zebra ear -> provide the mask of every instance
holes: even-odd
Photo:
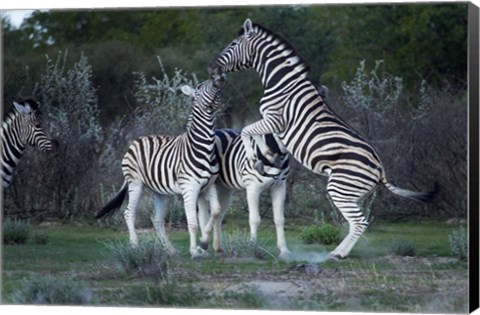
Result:
[[[252,22],[248,17],[243,24],[244,35],[247,37],[249,37],[253,35],[253,26]]]
[[[195,92],[195,88],[194,90],[191,86],[187,85],[183,85],[181,88],[182,93],[188,96],[192,96],[193,97]]]
[[[31,113],[31,108],[29,106],[25,106],[18,103],[14,101],[13,104],[16,109],[20,114],[27,115]]]

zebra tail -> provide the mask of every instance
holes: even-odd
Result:
[[[426,192],[418,192],[400,188],[395,186],[391,184],[387,181],[386,177],[383,177],[381,180],[385,187],[393,193],[399,195],[403,197],[422,202],[427,203],[425,202],[430,202],[438,193],[440,189],[440,186],[438,182],[435,182],[434,189],[430,191]]]
[[[128,185],[127,181],[125,181],[122,186],[121,188],[113,198],[113,199],[108,202],[100,211],[96,213],[95,218],[99,219],[106,215],[112,215],[115,211],[119,209],[123,202],[127,193],[128,189]]]

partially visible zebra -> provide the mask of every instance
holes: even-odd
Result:
[[[11,185],[15,168],[23,154],[27,145],[37,147],[40,151],[45,152],[51,151],[56,145],[56,141],[48,138],[43,128],[41,113],[39,109],[39,103],[31,98],[18,102],[13,102],[14,107],[7,115],[5,120],[2,124],[1,144],[2,152],[2,187],[5,188]]]
[[[230,129],[218,129],[216,133],[216,146],[220,167],[220,171],[215,183],[217,187],[218,197],[222,213],[214,228],[213,247],[215,251],[222,252],[221,243],[221,219],[231,202],[232,193],[236,190],[246,190],[248,206],[250,230],[252,240],[257,240],[257,230],[261,220],[259,210],[259,197],[264,190],[269,189],[272,201],[273,215],[277,237],[277,246],[280,251],[280,258],[287,259],[291,254],[287,247],[284,230],[284,206],[286,194],[286,182],[289,171],[289,161],[288,154],[280,149],[273,135],[268,134],[263,137],[267,146],[280,158],[281,164],[280,168],[275,167],[271,161],[263,155],[257,145],[253,144],[259,158],[263,163],[264,173],[259,173],[251,164],[247,163],[244,146],[238,131]],[[199,212],[200,226],[204,225],[208,217],[208,201],[204,198],[199,198]]]
[[[220,107],[221,78],[217,78],[202,82],[194,90],[188,86],[183,86],[182,90],[185,94],[194,96],[192,108],[192,118],[187,132],[177,136],[148,136],[139,138],[132,143],[122,161],[122,169],[125,180],[120,190],[112,200],[100,211],[96,215],[97,219],[120,207],[128,190],[129,202],[124,214],[129,231],[130,241],[133,246],[138,245],[138,239],[135,229],[135,214],[139,199],[145,186],[151,189],[155,195],[155,208],[151,220],[160,239],[169,252],[177,253],[165,232],[164,220],[168,212],[168,204],[171,195],[182,194],[190,239],[190,252],[192,258],[200,255],[196,243],[196,234],[198,226],[197,213],[197,200],[200,194],[209,194],[209,199],[217,200],[215,186],[211,185],[218,174],[219,166],[215,152],[214,135],[215,114]],[[201,247],[206,247],[211,229],[219,214],[220,208],[213,203],[211,219],[202,230]]]
[[[380,182],[393,193],[419,201],[429,201],[437,190],[429,192],[415,192],[395,187],[387,181],[384,168],[376,151],[368,142],[335,114],[324,101],[316,88],[307,77],[309,70],[307,63],[286,40],[266,28],[247,19],[236,38],[209,64],[209,73],[215,74],[252,68],[258,73],[265,90],[259,105],[262,119],[243,128],[241,135],[247,152],[247,157],[252,163],[256,162],[255,152],[248,146],[251,136],[258,140],[261,134],[274,133],[292,156],[309,169],[316,173],[328,176],[327,191],[332,201],[349,223],[349,233],[345,238],[329,255],[333,258],[346,258],[353,247],[368,225],[359,204]],[[273,152],[264,152],[270,156]]]

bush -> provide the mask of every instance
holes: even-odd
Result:
[[[157,239],[152,238],[150,239],[141,239],[137,247],[131,246],[131,244],[123,242],[112,243],[107,245],[112,253],[113,258],[122,270],[127,273],[131,273],[137,276],[146,276],[161,280],[166,280],[169,278],[170,268],[170,262],[169,257],[164,247]]]
[[[315,225],[311,225],[303,229],[300,235],[301,240],[306,244],[312,244],[316,243],[326,245],[330,245],[338,243],[340,240],[340,229],[335,227],[330,224],[325,224],[321,227]]]
[[[406,240],[393,240],[389,245],[388,250],[389,254],[392,254],[400,256],[407,256],[412,257],[416,255],[416,246],[413,242]]]
[[[468,257],[468,239],[467,234],[464,228],[462,227],[457,230],[453,231],[449,236],[449,241],[452,255],[461,260],[467,261]]]
[[[225,256],[230,257],[234,257],[238,258],[243,257],[254,257],[260,259],[264,259],[268,252],[265,248],[263,243],[258,244],[258,240],[256,241],[251,240],[250,233],[237,229],[231,233],[227,233],[223,235],[222,241],[222,245],[224,252]]]
[[[7,219],[3,224],[3,243],[7,245],[19,244],[23,244],[27,241],[30,236],[30,225],[27,223],[19,220],[15,220]]]
[[[92,299],[92,291],[86,284],[86,283],[63,277],[43,276],[35,276],[30,278],[24,279],[20,283],[20,288],[14,291],[13,298],[14,303],[19,304],[54,304],[77,305],[90,303]]]
[[[34,243],[40,245],[44,245],[48,243],[49,239],[49,237],[47,233],[43,232],[39,232],[34,234],[33,239]]]

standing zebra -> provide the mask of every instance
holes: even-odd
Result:
[[[215,57],[209,67],[209,73],[227,72],[253,68],[259,75],[264,88],[264,94],[260,102],[261,120],[247,126],[242,130],[241,137],[245,144],[253,137],[258,140],[258,134],[274,133],[292,156],[309,169],[316,173],[328,176],[327,191],[332,201],[349,223],[349,232],[345,239],[329,254],[333,258],[346,258],[368,224],[358,204],[381,182],[393,193],[419,201],[429,201],[436,191],[424,193],[397,188],[387,181],[384,168],[376,151],[369,143],[342,120],[328,107],[313,84],[307,78],[309,68],[306,62],[286,40],[264,27],[253,23],[248,18],[244,23],[237,38]],[[247,156],[254,164],[257,159],[252,149],[246,145]]]
[[[112,200],[100,211],[96,215],[97,219],[120,207],[128,189],[129,201],[124,216],[129,230],[130,242],[134,247],[139,243],[135,229],[135,215],[137,205],[145,185],[155,193],[155,211],[151,218],[153,224],[160,239],[171,253],[176,252],[165,232],[164,222],[168,208],[169,195],[182,194],[190,239],[190,252],[193,258],[199,255],[196,243],[196,233],[198,225],[196,207],[199,194],[208,194],[212,200],[217,200],[215,186],[211,185],[217,176],[219,167],[214,148],[214,130],[215,114],[220,106],[220,98],[221,84],[220,79],[210,79],[199,84],[195,90],[188,86],[183,86],[181,91],[194,97],[192,111],[192,118],[187,132],[177,136],[148,136],[137,139],[130,146],[122,161],[122,169],[125,180],[120,190]],[[205,248],[208,241],[208,234],[219,214],[219,207],[213,203],[210,221],[202,232],[201,245]]]
[[[13,103],[14,106],[7,116],[5,120],[2,124],[1,145],[2,151],[2,188],[10,186],[15,168],[23,154],[27,144],[39,148],[40,151],[45,152],[51,151],[55,145],[55,141],[48,138],[43,129],[41,115],[38,102],[31,99],[27,99],[22,101]]]
[[[214,227],[213,245],[214,251],[221,252],[221,218],[230,204],[232,195],[235,190],[246,190],[249,214],[250,231],[252,240],[257,240],[257,230],[261,220],[259,212],[259,196],[264,190],[270,188],[274,220],[277,236],[277,246],[280,251],[280,257],[286,259],[291,254],[287,247],[284,232],[284,207],[286,192],[286,181],[289,171],[289,159],[286,151],[282,151],[272,134],[264,135],[263,139],[269,149],[278,155],[281,162],[281,168],[274,167],[273,162],[266,158],[254,142],[253,146],[264,167],[264,174],[259,173],[252,165],[247,162],[245,151],[239,132],[231,129],[218,129],[216,133],[216,146],[220,167],[219,174],[215,182],[222,214]],[[199,198],[199,217],[201,226],[207,221],[208,203],[205,198]]]

